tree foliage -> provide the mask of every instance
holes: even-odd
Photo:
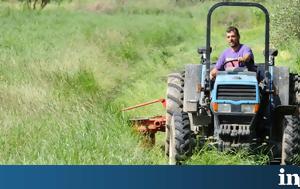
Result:
[[[18,1],[24,2],[29,9],[33,9],[33,10],[37,9],[41,9],[45,8],[48,3],[50,3],[51,0],[24,0],[20,0]],[[52,0],[53,1],[59,3],[60,3],[64,0]]]
[[[271,16],[273,33],[274,39],[273,37],[274,43],[275,44],[282,44],[288,40],[293,39],[300,39],[300,0],[290,0],[288,1],[277,1],[275,8],[275,10]]]

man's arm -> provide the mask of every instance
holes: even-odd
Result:
[[[239,56],[238,61],[242,63],[249,62],[251,58],[251,55],[250,54],[246,54],[242,57],[240,57]]]
[[[250,47],[244,45],[243,47],[244,49],[243,48],[243,53],[242,57],[240,57],[238,58],[239,62],[244,63],[244,64],[250,62],[252,59],[254,62],[254,56],[252,51]]]
[[[224,68],[223,69],[223,64],[225,60],[225,55],[224,57],[225,52],[225,50],[219,57],[214,68],[210,71],[210,79],[213,80],[214,80],[217,74],[218,70],[223,70]]]
[[[213,80],[215,79],[217,73],[217,69],[215,68],[213,68],[210,72],[210,79]]]

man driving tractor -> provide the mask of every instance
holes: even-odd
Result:
[[[228,48],[222,53],[217,62],[215,68],[212,69],[210,73],[210,79],[215,79],[216,75],[218,71],[223,71],[230,67],[244,67],[246,66],[249,71],[255,71],[254,58],[254,56],[251,49],[247,46],[243,44],[240,44],[240,35],[238,29],[235,27],[231,26],[227,28],[226,33],[226,38],[230,48]]]

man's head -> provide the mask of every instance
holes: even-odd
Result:
[[[226,33],[226,38],[228,43],[231,48],[233,48],[238,47],[240,43],[239,41],[240,37],[238,29],[235,27],[231,26],[227,28]]]

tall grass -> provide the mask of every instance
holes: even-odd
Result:
[[[164,110],[159,104],[131,112],[121,113],[120,108],[157,98],[164,97],[166,75],[172,71],[181,70],[186,63],[198,63],[199,59],[196,52],[197,47],[205,44],[205,24],[206,12],[213,2],[193,4],[182,7],[168,1],[133,1],[123,4],[119,1],[74,1],[61,7],[49,6],[43,11],[29,11],[17,5],[0,4],[0,82],[0,149],[0,163],[5,164],[167,164],[161,148],[163,141],[163,135],[159,133],[157,145],[152,149],[142,147],[140,136],[133,132],[128,121],[129,117],[163,114]],[[187,164],[253,164],[261,162],[254,158],[239,154],[227,154],[224,159],[218,152],[198,152]],[[245,15],[251,19],[247,25],[241,25],[243,40],[250,43],[257,52],[262,48],[257,42],[261,42],[264,36],[256,34],[262,31],[261,23],[254,27],[246,27],[250,24],[262,22],[253,20],[259,16],[249,17],[246,10]],[[222,23],[222,12],[216,15],[213,38],[214,57],[216,58],[226,45],[223,36],[223,29],[227,23]],[[293,61],[293,57],[284,57],[287,62]]]

